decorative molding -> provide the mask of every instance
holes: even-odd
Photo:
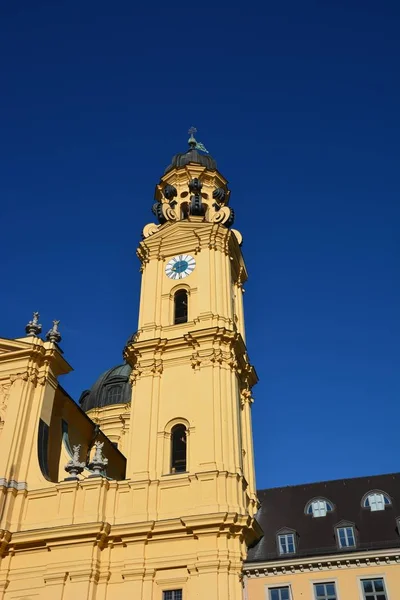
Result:
[[[149,361],[137,362],[131,372],[130,379],[131,384],[134,384],[137,379],[141,377],[152,376],[160,376],[163,371],[163,361],[160,359],[155,359],[149,363]]]
[[[0,384],[0,433],[4,424],[8,405],[9,394],[11,383],[7,382],[7,383]]]
[[[5,554],[7,550],[7,548],[11,539],[12,535],[10,531],[2,529],[0,529],[0,557],[4,557]]]
[[[25,482],[19,482],[15,480],[11,479],[12,480],[8,480],[5,478],[0,478],[0,487],[5,487],[10,489],[14,489],[18,491],[23,490],[27,490],[27,483]]]
[[[317,570],[320,571],[328,571],[334,569],[350,568],[355,569],[381,565],[383,560],[387,565],[400,563],[400,548],[390,550],[383,550],[381,555],[369,551],[364,553],[360,552],[354,554],[346,557],[342,555],[339,557],[332,556],[309,558],[310,563],[301,558],[289,561],[272,561],[268,563],[245,563],[243,569],[245,574],[248,578],[252,578],[261,576],[265,577],[285,574],[289,569],[292,574],[302,573],[306,571],[312,572]]]

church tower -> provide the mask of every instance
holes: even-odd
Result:
[[[58,378],[72,370],[59,347],[61,337],[56,320],[43,341],[37,312],[26,327],[26,336],[12,340],[0,338],[0,600],[43,598],[54,600],[113,600],[124,598],[146,600],[242,600],[242,566],[249,546],[260,538],[261,531],[254,517],[257,508],[251,423],[252,386],[258,381],[246,351],[242,295],[247,275],[241,249],[242,235],[232,227],[234,218],[227,182],[218,170],[215,161],[196,140],[192,128],[187,152],[175,156],[156,187],[153,209],[157,222],[145,225],[138,251],[142,274],[138,328],[124,347],[124,363],[104,372],[92,388],[82,393],[79,407],[60,384]]]
[[[154,521],[165,535],[183,527],[195,543],[188,545],[187,567],[191,576],[187,598],[210,598],[241,599],[240,572],[247,545],[259,536],[257,525],[253,518],[257,507],[251,422],[251,389],[257,378],[246,351],[243,306],[243,288],[247,275],[241,249],[242,235],[232,228],[234,213],[229,204],[230,192],[212,157],[201,152],[191,129],[188,152],[175,156],[156,187],[153,211],[159,222],[145,225],[138,251],[142,275],[138,329],[126,345],[124,355],[131,368],[132,393],[129,444],[127,450],[127,478],[131,480],[138,499],[134,506],[135,519]],[[168,554],[173,556],[175,543],[169,541]]]

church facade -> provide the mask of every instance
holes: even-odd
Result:
[[[227,182],[191,131],[188,151],[174,156],[155,189],[154,222],[145,225],[137,251],[142,273],[138,328],[123,348],[123,362],[107,370],[75,403],[62,386],[62,377],[72,370],[61,349],[57,321],[43,339],[37,312],[26,327],[26,336],[0,341],[0,600],[113,600],[127,598],[150,600],[337,600],[396,600],[400,595],[400,474],[256,491],[251,420],[252,390],[258,379],[247,352],[243,306],[243,286],[248,276],[241,249],[242,237],[234,223]]]
[[[227,184],[211,157],[198,151],[196,139],[191,134],[188,152],[176,155],[157,186],[153,211],[157,222],[145,225],[138,251],[142,272],[138,330],[128,341],[123,353],[125,362],[103,375],[93,388],[81,395],[81,409],[60,386],[59,377],[72,370],[59,347],[57,323],[42,341],[37,313],[28,325],[26,337],[0,341],[0,391],[1,397],[0,472],[1,508],[0,541],[0,598],[98,599],[133,598],[173,600],[204,597],[242,599],[242,566],[249,546],[262,536],[255,517],[257,508],[251,424],[252,387],[258,381],[246,350],[242,294],[247,275],[241,249],[241,233],[231,228],[233,217]]]

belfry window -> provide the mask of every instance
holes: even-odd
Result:
[[[186,428],[184,424],[178,424],[173,427],[171,431],[171,472],[174,473],[185,472],[187,468],[187,461]]]
[[[176,292],[174,296],[174,324],[179,324],[188,322],[188,295],[186,290],[181,289]]]

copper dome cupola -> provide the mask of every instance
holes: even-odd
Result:
[[[129,364],[126,363],[116,366],[108,370],[101,375],[90,389],[83,392],[80,397],[79,403],[83,411],[87,412],[92,409],[118,404],[128,404],[131,400],[131,386],[129,380],[132,368]]]
[[[207,170],[216,170],[217,166],[216,162],[212,156],[208,153],[203,144],[197,141],[193,135],[198,131],[193,126],[189,130],[190,137],[188,141],[189,149],[184,153],[179,153],[173,156],[171,163],[166,169],[164,173],[165,174],[176,168],[181,168],[191,163],[195,163],[205,167]]]
[[[197,141],[195,137],[196,129],[192,127],[188,130],[190,135],[188,142],[189,148],[185,153],[176,154],[167,168],[155,190],[155,202],[151,210],[159,223],[148,223],[143,230],[144,239],[157,232],[161,226],[182,221],[200,220],[205,222],[219,224],[227,228],[232,227],[234,220],[234,211],[229,205],[230,192],[228,188],[228,182],[217,169],[216,161],[208,152],[202,143]],[[241,243],[241,236],[237,231],[239,243]]]

